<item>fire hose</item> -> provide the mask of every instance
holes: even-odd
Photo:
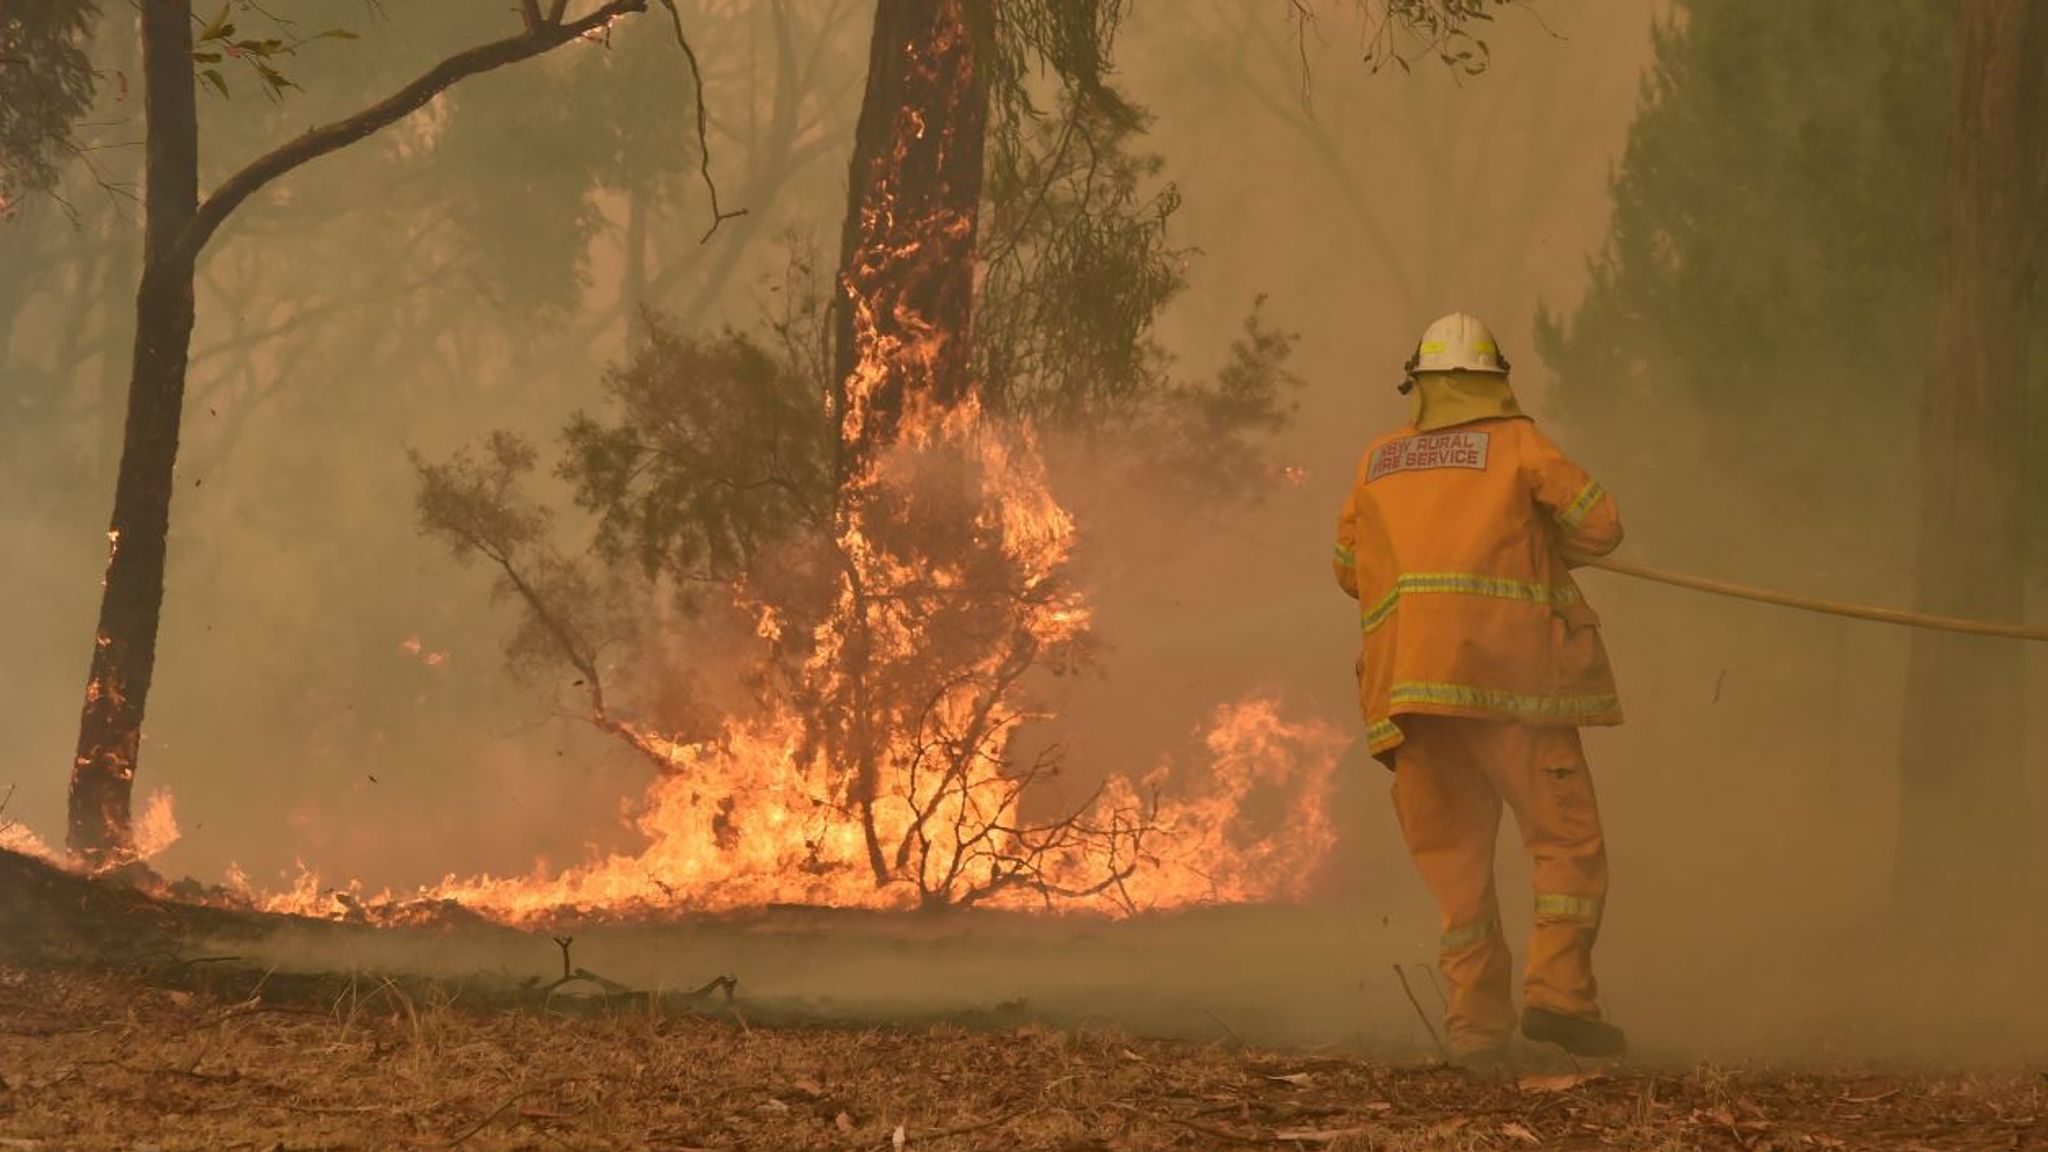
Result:
[[[1624,576],[1707,594],[1830,615],[1910,627],[2026,641],[2048,642],[2048,629],[1831,601],[1727,582],[1656,568],[1610,557],[1588,561],[1584,565]]]

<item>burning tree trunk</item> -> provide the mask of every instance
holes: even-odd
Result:
[[[129,404],[109,539],[110,555],[70,787],[68,837],[72,851],[94,866],[125,856],[131,845],[130,801],[145,702],[152,678],[163,590],[168,521],[190,338],[194,322],[192,254],[181,242],[198,209],[198,134],[191,0],[162,0],[143,5],[141,15],[147,129],[144,263],[138,297]]]
[[[1917,579],[1919,606],[1932,612],[2004,620],[2017,619],[2024,603],[2024,394],[2029,378],[2029,333],[2041,223],[2043,57],[2048,57],[2048,14],[2031,0],[1967,0],[1960,7],[1960,88],[1950,127],[1940,288],[1933,361],[1923,403],[1923,486]],[[2025,667],[2019,643],[1920,631],[1912,641],[1902,753],[1899,886],[1906,905],[1917,913],[1957,910],[1957,894],[1971,893],[2003,923],[2030,870],[2024,761]]]
[[[843,728],[827,737],[853,765],[852,798],[861,811],[869,863],[879,885],[896,875],[876,827],[884,707],[876,700],[869,575],[845,546],[861,535],[873,493],[875,456],[893,443],[907,414],[947,409],[968,395],[975,250],[988,116],[988,89],[963,0],[881,0],[876,9],[869,70],[850,168],[834,346],[840,536],[848,598],[835,711]]]
[[[883,0],[877,5],[867,82],[849,174],[849,203],[843,238],[840,308],[836,319],[834,371],[838,383],[843,477],[855,473],[870,450],[890,442],[907,402],[954,403],[968,392],[969,333],[974,286],[974,249],[983,182],[983,158],[988,116],[988,90],[963,0]]]
[[[523,32],[448,57],[395,94],[343,120],[315,128],[253,161],[224,182],[202,204],[198,199],[198,136],[191,0],[152,0],[141,6],[146,92],[146,237],[123,447],[109,537],[111,551],[70,787],[68,841],[73,853],[94,867],[119,863],[132,856],[130,805],[162,604],[171,496],[194,312],[193,277],[198,255],[225,219],[264,185],[309,161],[356,143],[415,111],[441,92],[468,76],[537,56],[647,7],[647,0],[609,0],[579,18],[566,19],[567,0],[555,0],[544,15],[537,0],[522,0]]]

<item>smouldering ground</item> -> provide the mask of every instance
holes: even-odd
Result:
[[[1643,1148],[1650,1149],[1998,1149],[2048,1146],[2048,1079],[2034,1073],[1956,1075],[1715,1069],[1542,1074],[1477,1081],[1431,1066],[1395,1067],[1341,1054],[1268,1051],[1032,1027],[995,1031],[943,1026],[856,1029],[764,1028],[719,1005],[700,1017],[636,1010],[571,1014],[483,1009],[384,986],[283,994],[170,989],[122,977],[0,967],[0,1150],[90,1150],[537,1149],[890,1149],[900,1126],[904,1147],[939,1149],[1186,1149],[1267,1146],[1345,1149]]]

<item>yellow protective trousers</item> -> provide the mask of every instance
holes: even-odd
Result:
[[[1504,1044],[1516,1023],[1511,994],[1512,957],[1501,933],[1493,872],[1503,800],[1511,808],[1534,866],[1534,920],[1524,984],[1524,1003],[1574,1017],[1598,1019],[1597,988],[1590,961],[1609,882],[1604,843],[1594,790],[1577,730],[1457,717],[1402,715],[1398,721],[1406,738],[1395,752],[1393,801],[1407,846],[1442,915],[1440,967],[1448,988],[1447,1032],[1453,1053],[1463,1054]]]

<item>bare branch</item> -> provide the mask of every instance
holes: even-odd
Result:
[[[176,254],[190,264],[230,214],[258,190],[297,167],[363,139],[418,110],[442,92],[465,78],[538,56],[604,26],[620,16],[645,11],[648,0],[609,0],[588,14],[570,22],[528,27],[517,35],[472,48],[445,59],[391,96],[345,119],[317,127],[259,157],[227,179],[206,198],[178,242]],[[524,7],[538,20],[533,0],[526,0]]]
[[[708,135],[707,112],[702,71],[698,58],[684,31],[682,20],[674,0],[659,0],[672,17],[676,38],[690,65],[694,88],[696,122],[700,155],[700,175],[709,195],[712,218],[711,224],[700,238],[700,244],[708,241],[725,220],[747,215],[747,209],[741,208],[727,213],[720,208],[717,187],[712,175]]]

